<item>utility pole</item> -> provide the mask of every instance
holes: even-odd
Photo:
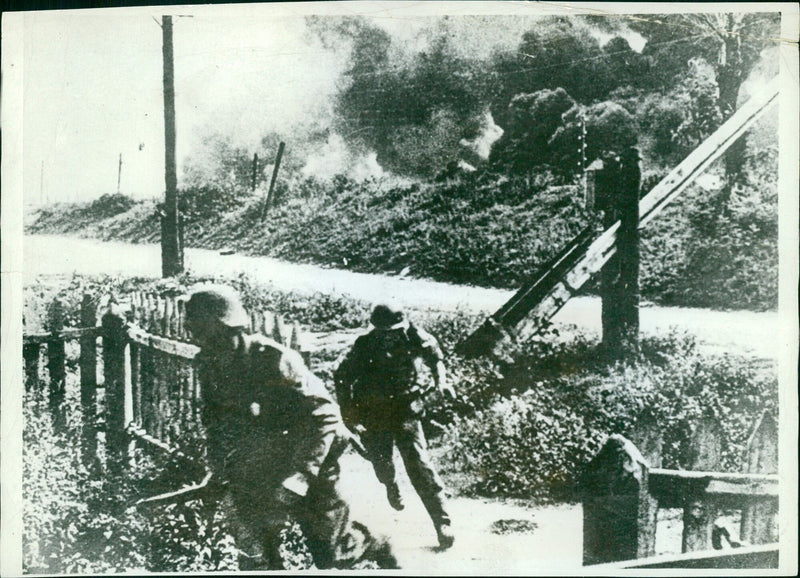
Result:
[[[44,163],[43,159],[41,163],[40,178],[40,197],[39,199],[40,205],[44,205],[43,184],[43,175]]]
[[[268,191],[262,216],[262,221],[266,216],[273,199],[273,193],[281,160],[285,146],[285,142],[281,141],[279,144],[272,176]]]
[[[164,115],[165,123],[165,204],[162,219],[162,237],[161,241],[162,249],[162,277],[170,277],[182,273],[183,269],[182,249],[179,244],[176,156],[175,101],[174,85],[173,42],[172,17],[164,15],[162,19]]]
[[[252,170],[251,191],[254,191],[256,186],[257,173],[258,161],[258,157],[257,153],[254,153]]]
[[[117,194],[120,194],[121,175],[122,165],[122,153],[119,154],[118,173],[118,177]]]

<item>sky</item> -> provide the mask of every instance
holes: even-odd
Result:
[[[198,153],[203,137],[216,133],[230,136],[234,144],[254,150],[261,137],[272,130],[288,135],[297,122],[315,121],[323,126],[330,119],[339,77],[346,66],[346,50],[326,49],[304,23],[309,14],[362,15],[387,30],[406,50],[417,50],[426,39],[425,30],[446,14],[454,43],[474,56],[498,48],[512,49],[538,16],[548,13],[569,14],[577,12],[570,4],[515,2],[324,2],[216,5],[28,12],[23,17],[23,188],[25,202],[84,201],[117,191],[118,183],[121,192],[138,198],[162,196],[164,188],[164,151],[161,14],[173,14],[178,167],[179,185],[185,159]],[[340,167],[344,157],[335,138],[329,144],[328,166]],[[380,170],[373,158],[359,160],[366,172]],[[308,167],[324,172],[325,159],[313,159]],[[629,36],[628,41],[636,51],[642,48],[641,37]],[[493,17],[477,23],[464,15]],[[647,7],[630,4],[625,11]]]
[[[315,120],[324,123],[330,116],[338,79],[346,64],[346,52],[325,49],[305,25],[305,16],[312,13],[361,14],[373,20],[410,49],[425,39],[421,31],[435,20],[426,12],[457,15],[466,12],[480,15],[488,3],[407,3],[342,3],[197,6],[30,12],[24,14],[23,131],[23,187],[25,203],[87,200],[118,191],[139,198],[160,196],[164,189],[164,151],[161,14],[173,14],[178,176],[179,184],[185,159],[197,151],[203,138],[215,132],[230,136],[235,144],[252,148],[267,131],[287,132],[297,122]],[[493,19],[492,27],[468,25],[466,20],[449,24],[465,50],[487,52],[496,47],[516,45],[531,16],[541,15],[542,8],[531,11],[530,5],[504,3],[505,18]],[[332,141],[330,159],[342,158]],[[361,161],[368,172],[375,162],[367,157]],[[314,166],[324,169],[319,158]]]
[[[164,144],[162,78],[162,31],[155,10],[119,15],[110,10],[88,13],[35,13],[26,18],[24,69],[24,183],[26,199],[86,199],[117,190],[119,158],[122,154],[121,191],[136,196],[153,196],[164,190]],[[179,165],[208,130],[218,129],[236,136],[236,142],[256,142],[265,129],[285,130],[296,120],[328,105],[342,64],[334,53],[323,49],[304,33],[303,18],[243,18],[233,13],[206,15],[196,10],[192,18],[174,17],[174,53],[177,129],[177,156]]]

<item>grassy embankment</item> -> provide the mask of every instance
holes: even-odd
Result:
[[[581,185],[560,182],[550,175],[539,175],[531,182],[486,176],[465,175],[451,182],[392,186],[376,181],[358,183],[339,177],[327,186],[310,180],[299,182],[262,221],[262,198],[241,191],[225,193],[207,188],[185,191],[186,245],[213,249],[232,248],[240,252],[368,272],[393,274],[408,268],[409,276],[456,283],[512,289],[520,286],[591,220],[582,205],[583,191]],[[643,230],[641,257],[641,291],[643,299],[666,305],[761,310],[777,308],[777,194],[768,164],[750,169],[747,186],[737,187],[725,210],[720,212],[712,193],[693,187]],[[137,203],[112,194],[87,205],[65,205],[42,209],[29,225],[28,232],[59,233],[136,242],[158,242],[160,231],[154,202]],[[657,181],[651,177],[645,184],[645,190]]]

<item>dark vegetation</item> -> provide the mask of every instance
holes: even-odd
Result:
[[[449,486],[463,496],[518,497],[539,502],[576,500],[579,473],[608,433],[630,434],[638,416],[645,412],[657,419],[664,432],[664,467],[687,467],[693,449],[686,444],[700,416],[712,414],[723,427],[722,465],[726,471],[741,471],[745,442],[760,413],[777,409],[777,381],[772,364],[731,355],[706,355],[689,336],[677,334],[643,340],[640,356],[627,362],[604,362],[596,342],[550,331],[518,346],[511,365],[499,367],[485,359],[468,360],[449,353],[450,375],[459,395],[452,403],[431,393],[426,425],[440,469]],[[135,498],[173,489],[176,484],[193,482],[203,475],[197,445],[185,446],[185,453],[198,457],[193,468],[175,458],[137,455],[134,466],[121,475],[108,470],[99,478],[80,463],[77,350],[70,348],[68,366],[66,429],[54,431],[47,402],[40,390],[25,393],[24,545],[26,570],[43,572],[190,571],[235,569],[236,559],[224,517],[213,505],[199,501],[142,511],[127,508]],[[247,276],[228,281],[240,289],[248,306],[281,311],[287,319],[301,323],[305,332],[328,333],[367,326],[369,304],[317,295],[300,297],[257,287]],[[77,278],[26,287],[26,323],[33,328],[46,304],[56,295],[67,304],[68,325],[77,323],[77,306],[85,290],[99,297],[111,294],[122,300],[133,290],[155,291],[163,295],[180,294],[196,282],[209,280],[184,277],[168,280]],[[410,316],[437,334],[447,352],[481,320],[463,314],[447,315],[411,311]],[[331,386],[331,372],[346,343],[332,339],[331,345],[312,351],[312,369]],[[285,558],[290,568],[308,568],[308,555],[296,526],[286,527]]]

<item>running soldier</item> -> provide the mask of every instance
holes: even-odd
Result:
[[[441,347],[433,336],[409,322],[403,312],[386,305],[377,305],[369,318],[374,329],[358,338],[335,371],[334,382],[345,425],[360,434],[379,481],[385,486],[389,503],[396,511],[404,508],[393,461],[393,447],[397,446],[410,479],[433,522],[441,549],[452,547],[454,539],[451,529],[451,520],[447,511],[444,487],[430,459],[421,423],[425,390],[419,372],[421,362],[427,364],[440,391],[453,399],[455,392],[447,382]]]
[[[187,301],[185,327],[202,350],[197,357],[203,402],[203,421],[207,431],[209,465],[221,491],[223,507],[229,511],[242,569],[283,569],[283,561],[279,551],[280,533],[291,514],[300,524],[317,568],[351,568],[364,561],[374,561],[384,568],[397,568],[396,561],[386,540],[373,535],[366,526],[350,519],[350,509],[337,490],[336,483],[339,477],[339,458],[352,438],[342,423],[339,410],[322,383],[305,365],[299,354],[262,335],[244,334],[249,319],[235,291],[225,286],[213,285],[196,289]]]

